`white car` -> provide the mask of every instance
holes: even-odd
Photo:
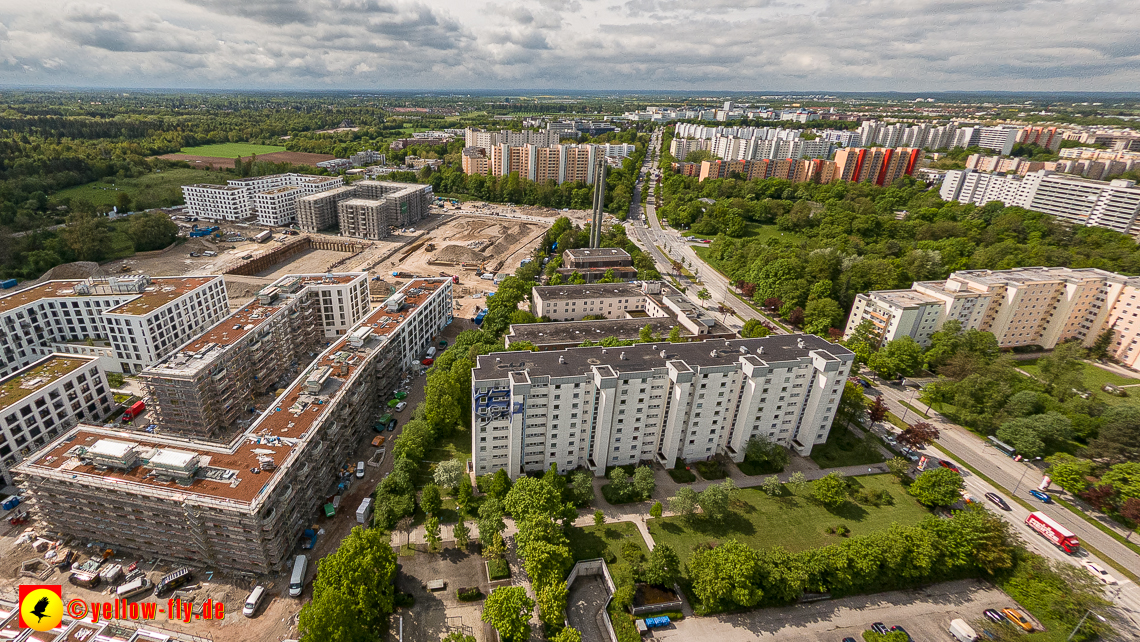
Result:
[[[1107,585],[1117,585],[1117,580],[1110,575],[1102,568],[1093,562],[1085,561],[1081,563],[1091,574],[1103,583]]]
[[[407,402],[401,401],[395,406],[395,410],[396,412],[400,412],[407,406]]]

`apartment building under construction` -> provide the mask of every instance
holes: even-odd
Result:
[[[368,311],[366,272],[337,274],[287,275],[261,291],[255,299],[169,356],[140,373],[139,377],[154,408],[155,422],[164,433],[226,441],[251,422],[249,408],[254,397],[284,387],[291,369],[310,360],[325,342],[324,317],[335,314],[332,301],[340,301],[342,321],[353,327]]]
[[[317,356],[246,430],[227,444],[168,435],[121,431],[81,424],[68,430],[13,470],[26,498],[45,529],[81,539],[102,541],[115,548],[189,563],[260,573],[279,570],[318,510],[335,491],[339,469],[372,426],[381,401],[391,393],[400,378],[452,319],[452,281],[443,278],[413,280]]]

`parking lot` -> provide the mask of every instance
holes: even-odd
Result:
[[[882,622],[889,626],[902,625],[915,640],[951,640],[948,630],[950,621],[956,618],[972,621],[981,618],[984,609],[1018,608],[1024,613],[1028,613],[1001,591],[987,583],[970,579],[939,584],[924,590],[894,591],[866,596],[851,597],[786,607],[762,609],[740,614],[685,619],[666,628],[654,630],[651,635],[658,640],[714,640],[721,642],[764,640],[793,640],[807,642],[840,642],[845,636],[862,640],[862,632],[869,630],[872,623]]]

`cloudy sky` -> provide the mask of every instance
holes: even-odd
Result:
[[[60,0],[8,0],[0,14],[0,84],[130,87],[312,89],[654,89],[904,91],[967,90],[1034,90],[1137,91],[1140,86],[1140,14],[1134,1],[1067,0],[435,0],[110,0],[87,2]]]

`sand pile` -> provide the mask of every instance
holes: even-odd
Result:
[[[62,264],[54,267],[33,282],[21,284],[24,285],[36,284],[52,280],[85,279],[94,276],[106,276],[107,274],[99,264],[95,262],[82,261]]]
[[[443,247],[436,252],[433,258],[439,261],[477,263],[486,260],[486,257],[481,253],[463,245],[458,245],[452,244]]]

